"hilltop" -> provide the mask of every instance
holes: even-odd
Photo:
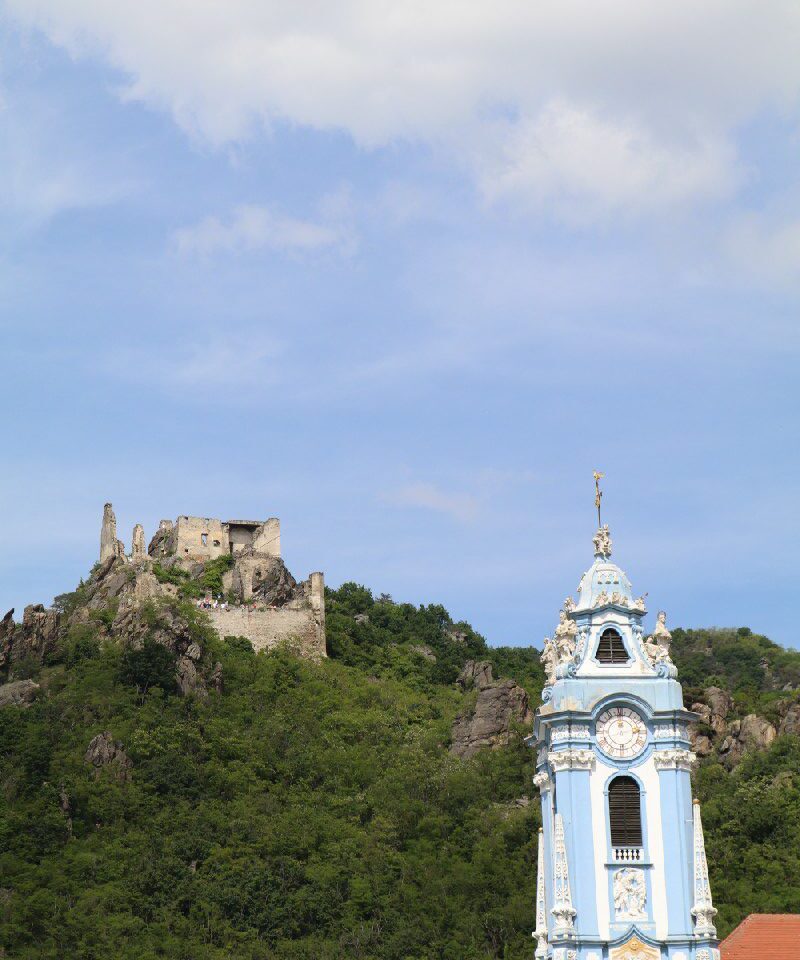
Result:
[[[444,607],[401,604],[351,583],[325,593],[328,658],[315,662],[283,649],[257,653],[241,638],[218,639],[205,616],[185,595],[144,602],[139,616],[120,621],[119,608],[93,591],[97,578],[58,600],[57,611],[29,607],[20,626],[7,618],[0,629],[5,684],[0,692],[0,765],[4,802],[0,817],[1,943],[7,957],[229,960],[368,958],[375,960],[517,958],[530,957],[538,809],[531,754],[521,742],[544,682],[537,649],[492,648],[466,623],[454,622]],[[748,913],[800,910],[800,742],[796,734],[800,656],[742,628],[737,630],[673,630],[673,650],[688,702],[708,709],[692,736],[702,755],[695,786],[704,806],[708,850],[721,935]]]

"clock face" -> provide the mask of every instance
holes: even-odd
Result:
[[[646,725],[640,715],[630,708],[618,706],[610,708],[601,713],[597,720],[596,733],[598,746],[609,756],[616,759],[630,759],[638,755],[645,748],[647,741]]]

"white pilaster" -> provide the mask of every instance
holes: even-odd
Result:
[[[535,954],[536,960],[544,960],[548,953],[548,943],[545,882],[544,863],[544,838],[543,831],[540,827],[538,838],[537,894],[536,905],[536,928],[534,933],[537,943]]]
[[[695,922],[695,935],[704,939],[716,939],[716,929],[712,920],[717,912],[712,902],[699,801],[695,798],[693,806],[694,892],[694,905],[691,912]]]
[[[562,816],[557,813],[554,820],[554,904],[551,911],[555,919],[553,934],[553,940],[569,939],[575,936],[574,920],[577,912],[572,906],[572,902]]]

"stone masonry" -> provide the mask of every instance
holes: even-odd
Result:
[[[281,559],[280,524],[279,519],[222,521],[212,518],[182,515],[176,521],[162,520],[146,551],[143,527],[139,523],[134,527],[131,555],[126,557],[123,543],[116,538],[116,521],[111,503],[105,505],[101,533],[101,563],[114,558],[132,566],[135,572],[135,587],[149,588],[130,590],[132,601],[151,598],[154,590],[168,594],[177,590],[174,586],[159,583],[151,571],[157,562],[163,568],[177,567],[195,578],[201,578],[205,564],[224,556],[232,556],[232,567],[223,575],[224,603],[212,597],[210,607],[204,604],[205,611],[221,638],[237,635],[248,639],[256,651],[267,650],[284,645],[309,658],[326,657],[324,587],[324,578],[321,572],[312,573],[306,581],[297,583]]]

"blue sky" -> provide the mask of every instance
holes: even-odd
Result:
[[[0,0],[0,315],[4,348],[5,455],[2,476],[5,542],[0,568],[0,606],[20,608],[71,588],[96,558],[103,502],[112,499],[126,543],[136,521],[151,535],[161,516],[282,517],[284,557],[297,576],[322,568],[330,585],[352,578],[402,600],[443,603],[494,643],[539,644],[591,558],[594,468],[606,471],[605,509],[620,564],[673,625],[747,625],[793,647],[798,555],[798,306],[800,302],[800,11],[795,4],[717,3],[520,3],[304,3],[57,0]]]

